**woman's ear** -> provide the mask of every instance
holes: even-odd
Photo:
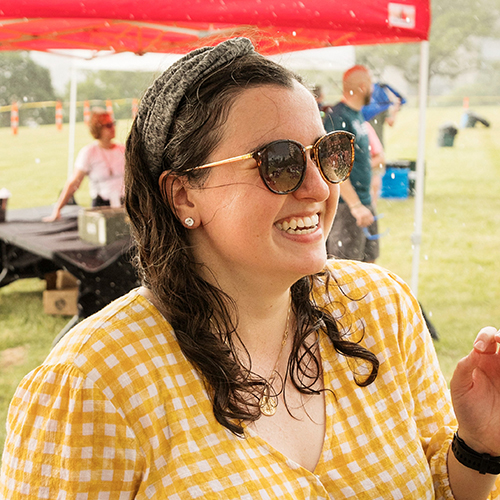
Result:
[[[177,217],[184,226],[191,228],[198,227],[200,220],[197,216],[195,204],[191,200],[192,190],[185,176],[178,176],[169,172],[163,172],[159,179],[159,186],[164,202],[169,204],[172,208]]]

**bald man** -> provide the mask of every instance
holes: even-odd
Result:
[[[327,249],[329,254],[338,258],[356,260],[374,263],[379,254],[379,248],[377,236],[378,230],[370,193],[372,170],[368,133],[366,125],[361,109],[370,102],[372,90],[372,83],[370,73],[364,66],[356,65],[345,72],[343,76],[343,96],[341,101],[331,109],[325,118],[325,128],[328,133],[334,130],[345,130],[355,134],[355,158],[353,168],[349,179],[340,184],[340,192],[341,196],[336,217],[327,241]],[[366,236],[366,227],[372,237]]]

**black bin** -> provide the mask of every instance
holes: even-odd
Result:
[[[455,138],[458,132],[458,129],[456,125],[452,123],[444,123],[439,127],[438,142],[438,147],[453,147]]]
[[[490,127],[490,122],[484,118],[471,111],[471,112],[468,113],[466,125],[467,128],[473,128],[478,123],[480,123],[486,127]]]

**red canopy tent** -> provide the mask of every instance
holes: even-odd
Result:
[[[184,53],[197,46],[212,44],[221,39],[244,34],[252,38],[262,53],[269,54],[319,47],[353,44],[367,44],[423,41],[427,39],[430,22],[429,0],[399,0],[395,2],[383,0],[236,0],[116,0],[111,2],[104,0],[86,0],[77,2],[73,0],[3,0],[0,7],[0,50],[33,50],[74,49],[111,50],[115,52],[129,51],[139,54],[149,52]]]
[[[415,224],[412,287],[417,294],[419,253],[422,225],[424,167],[425,109],[427,97],[428,57],[428,37],[430,25],[430,0],[272,0],[141,0],[2,0],[0,7],[0,50],[26,50],[49,51],[61,49],[91,49],[99,56],[99,51],[145,53],[149,52],[184,53],[196,47],[215,44],[224,39],[236,36],[248,36],[260,52],[269,55],[313,48],[346,45],[415,42],[422,42],[420,78],[420,113],[417,164]],[[76,102],[76,83],[73,90]]]

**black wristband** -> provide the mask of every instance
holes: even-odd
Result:
[[[500,474],[500,456],[493,456],[486,453],[481,454],[471,448],[455,433],[453,438],[452,445],[453,454],[460,463],[469,468],[478,471],[482,474],[487,474],[485,473],[496,475]]]

